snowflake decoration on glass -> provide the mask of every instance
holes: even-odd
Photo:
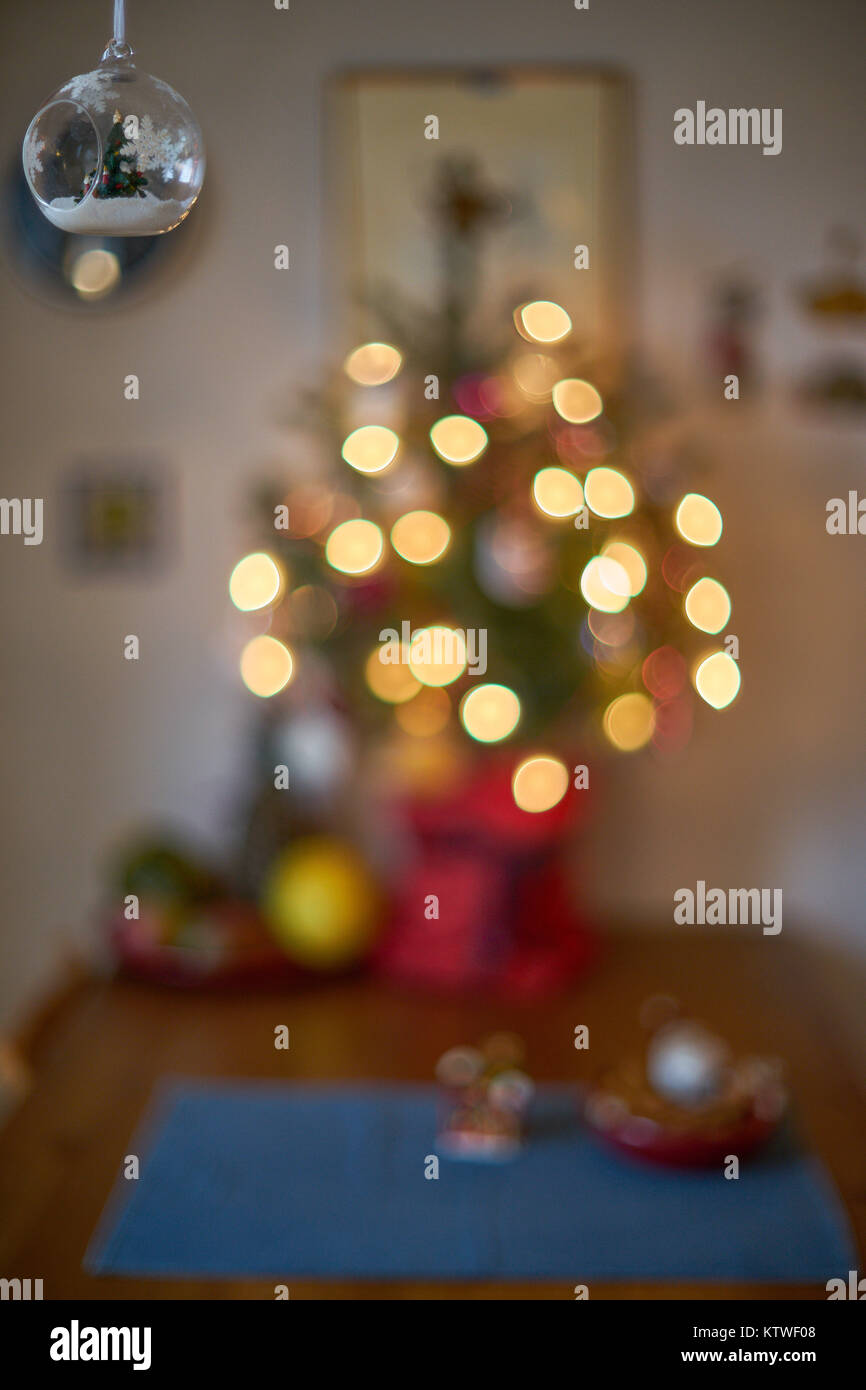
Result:
[[[46,142],[44,138],[38,138],[38,131],[34,130],[28,137],[24,155],[27,169],[31,179],[35,179],[36,174],[43,171],[43,165],[40,156],[45,146]]]
[[[148,115],[141,118],[137,137],[122,147],[121,154],[126,158],[134,158],[137,167],[143,171],[160,168],[163,179],[168,180],[173,177],[174,167],[183,155],[185,143],[182,135],[173,138],[166,129],[155,129],[152,118]]]
[[[117,92],[111,73],[96,71],[72,78],[59,91],[74,101],[79,101],[95,112],[102,112],[116,100]]]

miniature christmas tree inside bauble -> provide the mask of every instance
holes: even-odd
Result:
[[[88,235],[137,236],[169,232],[187,216],[203,185],[205,158],[202,134],[185,100],[165,82],[136,70],[128,44],[113,40],[96,70],[67,81],[34,117],[24,141],[24,167],[30,189],[45,217],[63,231]]]

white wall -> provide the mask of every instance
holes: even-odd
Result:
[[[760,279],[767,309],[762,341],[778,375],[775,407],[718,406],[703,418],[715,468],[706,488],[717,493],[729,525],[724,557],[743,651],[744,696],[727,715],[701,718],[698,736],[680,763],[619,762],[592,836],[592,894],[601,904],[645,918],[669,916],[672,890],[701,876],[725,885],[783,885],[787,916],[861,945],[864,737],[863,538],[829,539],[823,531],[823,503],[862,478],[863,439],[850,429],[808,426],[778,406],[781,382],[808,357],[809,340],[792,296],[796,281],[816,267],[828,223],[863,225],[863,9],[858,0],[819,4],[804,0],[593,0],[585,13],[563,0],[332,1],[294,0],[287,14],[263,0],[130,0],[130,31],[141,65],[178,85],[200,117],[208,141],[210,228],[181,283],[130,311],[90,317],[44,307],[0,271],[3,495],[47,498],[46,541],[39,549],[0,539],[2,678],[0,708],[5,790],[0,828],[0,1020],[18,1012],[50,975],[61,942],[91,931],[104,848],[123,827],[164,818],[217,838],[226,823],[250,710],[234,677],[224,580],[238,548],[240,506],[262,462],[286,452],[273,407],[310,377],[328,344],[322,309],[330,271],[321,251],[322,79],[338,67],[497,61],[617,62],[637,76],[641,335],[657,361],[677,376],[687,373],[703,332],[704,294],[715,273],[739,266]],[[174,564],[154,581],[85,582],[71,577],[58,560],[54,491],[77,456],[126,447],[133,431],[136,446],[163,454],[179,483],[180,543]],[[0,7],[0,123],[9,154],[45,94],[98,59],[109,29],[109,0],[10,2]],[[673,110],[702,98],[711,103],[784,107],[784,152],[776,159],[750,149],[683,149],[673,144]],[[121,638],[131,631],[143,640],[140,667],[121,661]],[[294,268],[280,277],[272,268],[272,246],[289,242]],[[142,378],[142,401],[124,404],[120,382],[129,370]]]

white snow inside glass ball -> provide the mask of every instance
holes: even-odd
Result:
[[[203,187],[205,157],[202,133],[187,103],[170,85],[137,69],[124,34],[123,4],[115,6],[115,34],[96,69],[68,80],[37,113],[29,126],[23,145],[24,170],[32,194],[45,217],[64,232],[115,237],[154,235],[172,231],[188,214]]]

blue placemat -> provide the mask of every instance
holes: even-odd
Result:
[[[742,1169],[739,1180],[725,1180],[720,1172],[665,1172],[606,1153],[578,1123],[571,1088],[542,1088],[536,1097],[532,1139],[517,1159],[500,1165],[441,1160],[438,1180],[425,1179],[425,1158],[436,1153],[434,1088],[174,1083],[165,1088],[132,1150],[142,1158],[140,1179],[119,1182],[91,1244],[85,1263],[92,1272],[159,1276],[326,1276],[395,1278],[684,1279],[824,1282],[857,1266],[854,1247],[843,1210],[821,1165],[786,1138]]]

